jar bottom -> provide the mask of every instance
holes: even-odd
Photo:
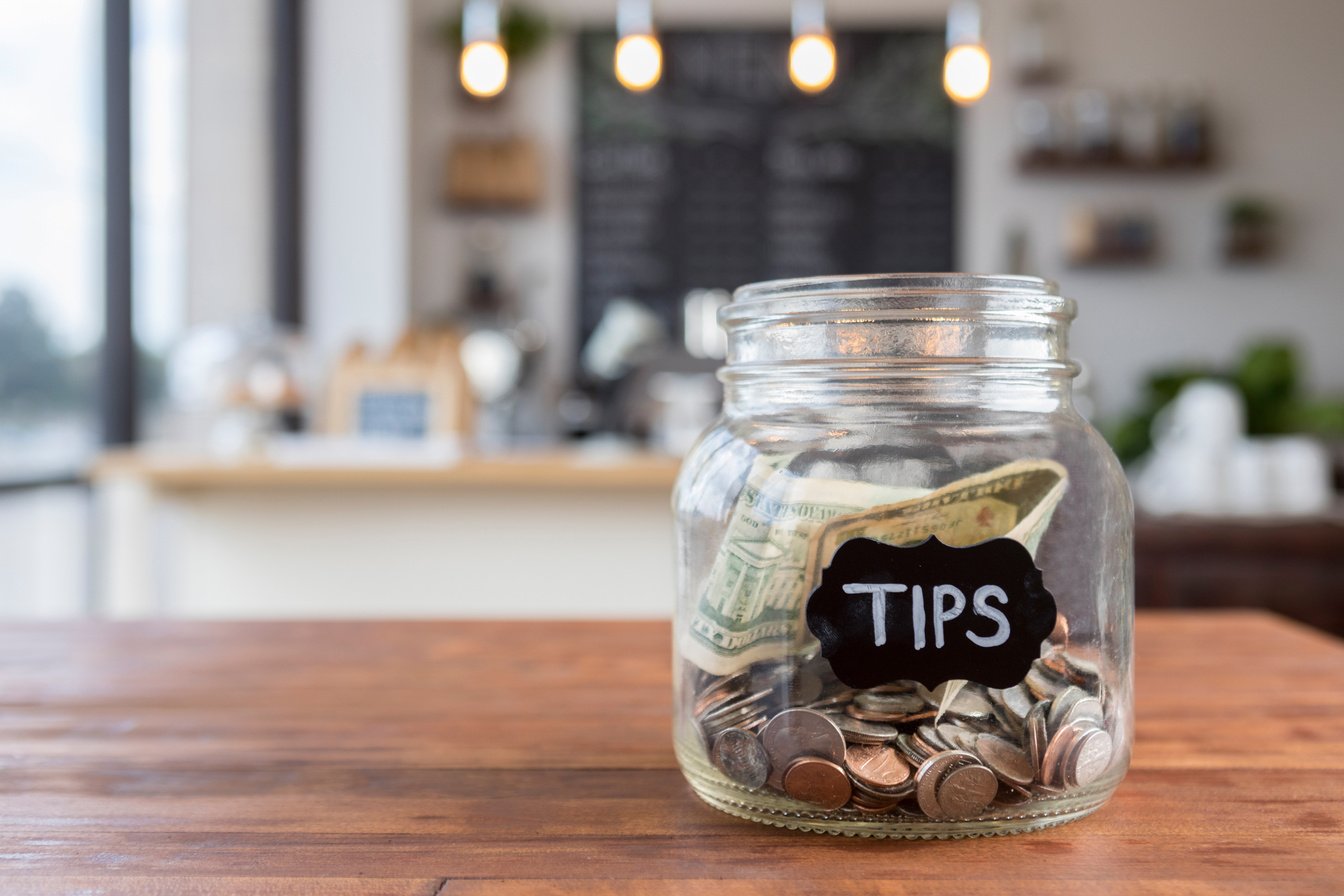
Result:
[[[792,830],[882,839],[960,839],[1023,833],[1044,829],[1080,819],[1096,811],[1108,801],[1123,775],[1123,769],[1113,769],[1093,784],[1057,795],[1037,797],[1020,804],[993,806],[974,820],[937,821],[894,813],[870,816],[851,809],[832,811],[802,809],[795,800],[764,790],[751,791],[729,780],[708,762],[699,745],[677,739],[674,746],[682,771],[699,797],[710,806],[735,817]]]

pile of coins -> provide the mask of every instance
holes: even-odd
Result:
[[[835,678],[824,658],[758,663],[727,677],[696,676],[693,712],[710,759],[729,779],[750,790],[769,788],[815,808],[871,814],[895,813],[935,820],[974,819],[993,805],[1004,806],[1089,785],[1104,773],[1112,761],[1113,739],[1106,729],[1102,683],[1097,667],[1051,644],[1018,685],[1000,690],[969,683],[947,701],[941,688],[931,692],[918,682],[902,681],[864,690],[849,689]]]

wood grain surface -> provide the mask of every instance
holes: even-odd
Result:
[[[677,772],[670,744],[669,633],[666,623],[316,622],[270,623],[179,622],[6,624],[0,632],[0,894],[474,894],[743,894],[987,892],[1328,893],[1344,891],[1344,643],[1263,613],[1141,614],[1137,631],[1137,740],[1133,768],[1110,805],[1084,821],[1029,835],[954,842],[870,841],[791,832],[735,820],[700,803]]]

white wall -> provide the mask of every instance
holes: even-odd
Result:
[[[237,322],[263,315],[268,307],[269,197],[267,154],[269,71],[267,57],[268,0],[192,0],[187,4],[186,239],[187,323]]]
[[[407,146],[413,127],[408,118],[408,48],[411,37],[406,4],[384,0],[319,0],[309,5],[305,50],[305,181],[304,188],[306,305],[308,336],[323,357],[332,357],[358,336],[380,344],[392,341],[404,326],[408,311],[409,257],[407,235],[412,220],[408,210]]]

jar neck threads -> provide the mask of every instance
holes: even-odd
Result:
[[[968,407],[1046,412],[1070,405],[1070,380],[1079,370],[1067,353],[1068,328],[1077,308],[1049,282],[1041,279],[957,274],[896,274],[780,281],[743,286],[719,315],[728,336],[727,365],[720,371],[729,415],[812,407],[937,407],[943,415]]]

